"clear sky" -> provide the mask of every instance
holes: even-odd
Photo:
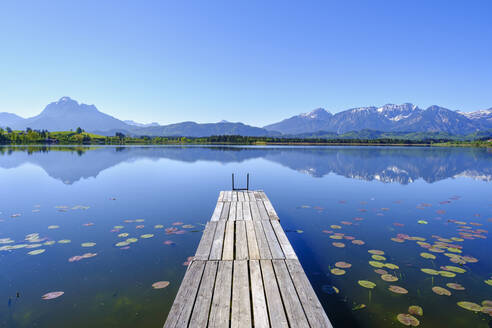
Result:
[[[470,111],[492,107],[492,1],[413,0],[409,1],[174,1],[19,1],[0,1],[0,111],[12,112],[25,117],[37,114],[50,102],[66,95],[85,103],[94,104],[102,111],[120,118],[146,122],[172,123],[187,120],[214,122],[224,119],[258,125],[264,125],[320,106],[334,112],[353,107],[411,102],[423,107],[436,104],[452,109]]]

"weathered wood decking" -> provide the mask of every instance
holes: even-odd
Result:
[[[308,327],[315,328],[332,326],[306,276],[288,239],[279,223],[279,219],[271,203],[263,191],[221,191],[211,219],[207,224],[195,255],[187,270],[163,328],[180,327]]]

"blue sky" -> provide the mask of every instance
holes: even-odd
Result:
[[[393,103],[413,102],[421,107],[437,104],[448,108],[469,111],[492,107],[492,25],[490,21],[492,1],[303,1],[47,1],[1,1],[0,9],[0,110],[30,116],[39,113],[47,103],[66,95],[85,103],[94,104],[102,111],[121,118],[147,122],[169,123],[182,121],[215,122],[223,119],[263,125],[319,107],[335,112],[352,107]]]

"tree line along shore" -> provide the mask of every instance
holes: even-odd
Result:
[[[23,131],[0,128],[0,145],[32,145],[36,144],[45,145],[153,145],[180,144],[215,144],[250,145],[267,145],[271,144],[282,145],[406,145],[459,146],[492,147],[492,139],[486,138],[481,138],[473,140],[460,140],[456,138],[422,136],[421,138],[407,139],[400,137],[370,138],[349,138],[297,137],[272,137],[225,135],[202,137],[184,137],[128,136],[118,132],[113,136],[106,136],[89,133],[79,128],[74,131],[66,131],[50,132],[46,130],[39,130],[27,129]]]

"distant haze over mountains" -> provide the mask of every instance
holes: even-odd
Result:
[[[322,132],[340,134],[352,131],[369,130],[389,132],[444,132],[452,134],[468,134],[478,131],[492,129],[492,108],[473,112],[462,112],[454,111],[438,106],[432,106],[426,109],[422,109],[415,105],[408,103],[399,105],[389,104],[379,107],[363,107],[350,109],[333,114],[321,108],[280,121],[263,127],[255,127],[238,122],[234,123],[226,121],[202,124],[193,122],[184,122],[162,126],[157,123],[144,124],[129,120],[123,121],[114,117],[101,112],[93,105],[82,104],[68,97],[63,98],[46,106],[40,114],[30,118],[25,118],[9,113],[0,113],[0,127],[24,130],[28,128],[53,131],[75,130],[78,126],[89,132],[111,135],[117,132],[134,135],[163,136],[182,136],[197,137],[215,135],[274,136],[287,135],[303,135]]]

